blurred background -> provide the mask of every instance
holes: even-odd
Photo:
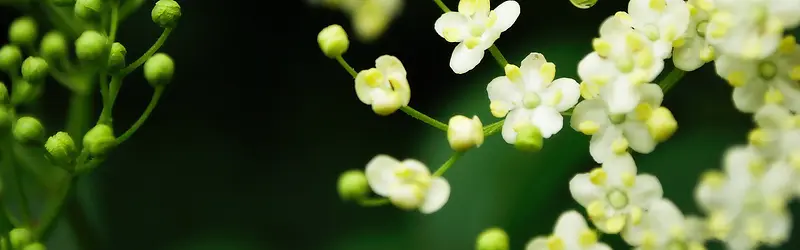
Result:
[[[419,159],[435,170],[451,153],[444,134],[399,112],[387,117],[378,117],[355,97],[352,78],[334,61],[320,53],[315,39],[319,30],[331,24],[340,24],[350,31],[350,21],[343,13],[296,1],[222,1],[182,0],[183,19],[162,49],[177,61],[176,76],[156,111],[134,137],[121,146],[108,161],[80,183],[77,190],[90,223],[81,228],[62,222],[49,246],[53,249],[72,249],[78,235],[93,234],[94,249],[311,249],[342,250],[473,249],[476,236],[484,229],[496,226],[505,229],[511,237],[512,249],[521,249],[533,236],[549,234],[561,211],[581,208],[571,199],[567,183],[572,176],[596,166],[588,153],[588,137],[571,130],[567,125],[537,153],[520,153],[497,136],[489,137],[481,148],[469,152],[445,174],[453,189],[448,204],[432,215],[401,211],[391,206],[368,208],[340,201],[335,190],[339,174],[349,169],[361,169],[376,154]],[[433,1],[411,0],[380,40],[367,44],[353,40],[345,57],[356,70],[374,67],[374,59],[385,54],[397,56],[405,65],[412,90],[412,107],[444,122],[454,114],[478,115],[486,125],[497,120],[488,112],[487,83],[504,73],[488,55],[476,69],[464,75],[453,74],[448,65],[453,46],[436,35],[432,25],[441,13]],[[722,154],[729,145],[743,143],[752,123],[749,116],[735,112],[730,96],[731,88],[715,75],[711,64],[685,76],[665,97],[665,105],[672,110],[680,126],[676,134],[650,155],[635,155],[640,172],[655,174],[662,182],[666,197],[676,202],[685,214],[698,214],[691,195],[702,170],[719,167]],[[577,78],[576,63],[591,50],[591,42],[603,18],[625,9],[626,1],[602,0],[588,11],[575,8],[567,0],[547,1],[518,0],[523,10],[518,21],[496,44],[511,63],[518,64],[530,52],[540,52],[558,66],[557,76]],[[151,1],[121,25],[118,40],[127,46],[130,60],[142,54],[159,36],[161,29],[150,20]],[[127,79],[118,98],[115,116],[116,129],[125,129],[136,120],[148,102],[152,90],[138,71]],[[54,83],[48,85],[40,112],[49,130],[58,130],[64,119],[68,91]],[[0,17],[3,28],[24,12],[5,6]],[[798,249],[800,239],[798,232],[783,249]],[[622,242],[616,236],[605,236],[603,240],[617,245]],[[443,0],[453,10],[457,0]],[[4,33],[0,43],[8,43]]]

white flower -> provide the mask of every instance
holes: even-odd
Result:
[[[632,113],[615,114],[609,111],[608,105],[601,99],[584,100],[577,104],[573,110],[570,125],[575,130],[592,136],[590,143],[590,154],[596,162],[601,163],[613,155],[625,153],[629,147],[638,153],[649,153],[653,151],[658,141],[651,131],[660,132],[657,127],[648,126],[657,124],[648,124],[654,110],[659,108],[663,99],[663,92],[657,84],[645,84],[639,86],[637,91],[642,93],[642,101]]]
[[[725,174],[706,175],[701,181],[696,190],[696,199],[698,203],[708,214],[707,227],[711,236],[726,243],[730,249],[754,249],[761,245],[776,246],[787,240],[791,230],[791,216],[786,207],[789,196],[789,185],[792,180],[791,168],[784,164],[769,164],[751,147],[743,147],[739,146],[731,149],[725,154]]]
[[[598,241],[597,233],[589,228],[585,220],[581,214],[573,210],[564,212],[560,215],[553,230],[553,234],[547,237],[540,236],[533,239],[526,245],[526,250],[612,250],[609,246],[604,243]]]
[[[768,161],[786,161],[791,160],[792,155],[800,153],[800,116],[796,115],[792,113],[784,107],[775,104],[762,106],[755,114],[754,117],[758,127],[751,131],[748,137],[750,143],[754,148],[758,149],[760,154],[765,157]]]
[[[507,143],[514,144],[517,140],[519,126],[532,125],[538,129],[543,138],[548,138],[560,131],[563,126],[563,118],[560,113],[573,107],[577,102],[580,96],[579,84],[575,80],[568,78],[555,79],[555,65],[547,61],[543,55],[538,53],[530,53],[522,62],[520,67],[510,64],[506,66],[506,76],[497,77],[490,82],[487,87],[488,96],[491,101],[490,106],[493,115],[499,118],[508,115],[502,129],[502,136]]]
[[[684,0],[631,0],[628,5],[628,12],[631,18],[629,20],[634,28],[643,34],[654,43],[654,52],[656,56],[663,59],[670,57],[674,41],[678,39],[684,34],[689,24],[690,14],[688,6]]]
[[[762,59],[774,53],[785,30],[797,26],[800,21],[800,16],[796,14],[800,11],[800,2],[796,1],[774,0],[714,0],[714,13],[711,17],[708,27],[707,38],[711,43],[719,48],[723,53],[747,59]],[[712,7],[709,5],[706,10]]]
[[[596,168],[588,173],[578,174],[570,180],[569,187],[573,198],[586,209],[590,219],[600,231],[613,234],[621,231],[629,223],[637,224],[641,219],[642,213],[648,209],[654,201],[661,199],[663,195],[661,184],[655,176],[644,174],[637,175],[637,168],[633,159],[630,154],[624,154],[609,159],[603,163],[600,168]]]
[[[743,112],[751,113],[768,103],[774,103],[783,105],[795,112],[800,111],[800,87],[796,83],[800,78],[800,49],[793,36],[787,36],[782,42],[780,48],[775,54],[760,60],[748,60],[725,54],[721,55],[715,62],[717,74],[724,78],[734,87],[733,100],[736,108]]]
[[[677,207],[670,201],[666,199],[662,199],[654,201],[638,223],[634,223],[623,232],[623,239],[638,250],[657,250],[690,249],[694,250],[701,249],[705,249],[704,244],[706,239],[705,226],[700,218],[692,217],[686,218]]]
[[[624,12],[618,12],[617,14],[605,20],[600,28],[600,38],[596,38],[593,42],[594,51],[582,59],[578,65],[578,74],[583,81],[581,85],[582,90],[581,95],[586,99],[593,99],[598,96],[606,100],[612,113],[627,113],[634,109],[640,100],[642,94],[637,91],[637,85],[653,81],[663,70],[664,62],[655,55],[651,41],[633,29],[630,24],[630,16]]]
[[[447,12],[437,19],[434,27],[437,33],[448,42],[459,43],[453,51],[450,62],[450,66],[455,73],[462,74],[472,70],[483,59],[485,50],[491,47],[501,34],[512,26],[520,14],[520,7],[518,3],[512,0],[504,2],[490,12],[489,0],[461,0],[458,7],[458,12]]]
[[[381,196],[388,197],[393,204],[400,208],[409,210],[418,208],[421,213],[429,214],[437,211],[444,206],[449,197],[450,191],[450,187],[447,181],[441,177],[432,177],[427,167],[422,163],[416,160],[411,159],[407,159],[401,162],[387,155],[377,155],[367,164],[365,172],[367,180],[373,192]]]
[[[448,123],[447,138],[451,148],[457,151],[464,151],[473,147],[480,147],[484,140],[483,126],[479,118],[475,116],[471,119],[462,115],[452,116]]]
[[[404,4],[404,0],[308,0],[313,4],[322,4],[332,8],[338,9],[350,16],[356,36],[360,40],[369,42],[375,40],[386,31],[389,25],[399,15],[403,8]]]
[[[393,56],[385,55],[376,59],[376,68],[367,69],[358,73],[355,79],[355,89],[359,100],[368,105],[371,105],[374,112],[380,115],[387,115],[392,113],[401,107],[407,106],[410,100],[410,88],[406,76],[406,71],[400,60]]]
[[[674,43],[673,60],[675,67],[685,71],[692,71],[697,69],[703,65],[715,59],[715,55],[713,47],[706,41],[706,32],[710,13],[700,7],[704,2],[710,0],[690,0],[687,2],[690,12],[690,21],[688,28],[683,37]]]

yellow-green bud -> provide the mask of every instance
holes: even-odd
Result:
[[[21,64],[22,60],[22,53],[18,46],[12,45],[4,45],[0,50],[0,70],[8,72],[16,72],[19,68]]]
[[[42,82],[47,77],[49,68],[48,64],[45,59],[38,57],[29,57],[23,61],[21,71],[23,79],[31,83],[35,83]]]
[[[370,189],[366,178],[364,173],[360,170],[348,170],[340,175],[338,182],[337,189],[340,196],[343,200],[357,200],[366,197]]]
[[[32,84],[24,80],[19,80],[15,85],[12,90],[11,97],[11,103],[16,105],[21,104],[27,103],[36,100],[40,95],[43,84]]]
[[[45,250],[47,249],[45,245],[41,243],[37,242],[30,244],[21,249],[24,250]]]
[[[40,46],[40,52],[42,56],[47,59],[52,61],[56,61],[67,56],[68,52],[68,44],[67,40],[64,35],[60,32],[54,30],[47,33],[43,36]]]
[[[507,234],[502,229],[498,228],[491,228],[484,231],[478,236],[476,244],[476,250],[509,250],[509,238]]]
[[[110,71],[118,71],[125,67],[126,65],[125,57],[127,53],[126,48],[120,43],[116,42],[112,44],[110,53],[109,58],[108,66]]]
[[[12,117],[10,113],[9,112],[8,108],[0,106],[0,127],[4,132],[11,127],[12,123]]]
[[[64,132],[57,132],[56,134],[48,138],[44,146],[48,153],[48,157],[51,161],[57,165],[62,166],[71,164],[74,160],[78,153],[76,145],[71,137],[68,133]]]
[[[32,117],[26,116],[18,119],[13,129],[13,134],[16,140],[22,143],[39,142],[43,140],[45,135],[45,130],[43,126],[39,120]]]
[[[36,21],[31,17],[27,16],[23,16],[16,19],[12,22],[9,28],[9,39],[11,43],[19,45],[32,45],[36,40],[38,36],[38,29]]]
[[[593,6],[597,3],[598,0],[570,0],[571,3],[576,7],[582,9],[587,9]]]
[[[9,233],[10,242],[13,249],[19,249],[33,242],[33,234],[29,229],[25,228],[15,228],[11,230],[10,229]]]
[[[107,37],[96,31],[92,30],[87,30],[82,33],[79,38],[76,39],[75,44],[76,55],[81,61],[92,62],[101,62],[106,63],[107,58],[111,45]]]
[[[2,82],[0,82],[0,107],[1,107],[9,103],[10,99],[8,90],[6,85]]]
[[[146,61],[143,67],[144,75],[146,79],[151,85],[155,87],[159,86],[163,86],[169,83],[173,76],[175,67],[174,62],[171,57],[163,53],[157,53],[150,58]]]
[[[532,152],[537,152],[542,148],[543,144],[543,138],[539,129],[533,125],[528,124],[521,126],[516,128],[517,134],[516,140],[514,145],[518,150]]]
[[[154,22],[163,28],[171,28],[175,26],[179,20],[182,14],[180,5],[176,1],[172,0],[159,0],[155,5],[151,12],[151,17]]]
[[[318,43],[320,48],[325,55],[330,58],[334,58],[340,56],[348,50],[349,46],[349,40],[347,34],[343,28],[339,24],[334,24],[322,29],[318,35]]]
[[[55,5],[60,6],[71,6],[75,4],[76,2],[76,0],[51,0]]]
[[[113,130],[110,126],[102,124],[98,124],[93,128],[88,131],[84,136],[83,141],[83,145],[88,151],[92,156],[102,156],[108,153],[116,147],[117,145],[116,139],[113,133]]]
[[[99,17],[105,6],[105,0],[77,0],[74,6],[74,11],[75,15],[83,19],[89,20],[93,20]]]

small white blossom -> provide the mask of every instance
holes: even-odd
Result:
[[[479,118],[475,116],[471,119],[462,115],[458,115],[451,118],[448,123],[447,139],[452,149],[456,151],[464,151],[473,147],[480,147],[484,141],[483,126]]]
[[[655,84],[638,85],[638,92],[642,93],[642,101],[633,112],[618,114],[611,113],[607,104],[601,99],[584,100],[577,104],[572,113],[570,124],[572,128],[587,135],[591,135],[590,148],[590,154],[596,162],[603,163],[606,159],[615,155],[626,153],[629,147],[638,153],[649,153],[653,151],[658,143],[658,139],[666,139],[659,123],[653,123],[648,121],[656,121],[650,118],[660,118],[660,116],[653,116],[654,112],[664,108],[660,106],[663,99],[663,93],[660,87]],[[661,135],[661,138],[654,135]]]
[[[623,239],[638,250],[669,250],[676,249],[699,250],[705,249],[704,244],[706,239],[705,226],[700,218],[692,217],[685,217],[674,203],[666,199],[661,199],[652,203],[650,207],[642,217],[640,221],[632,223],[631,227],[627,227],[623,234]]]
[[[507,143],[514,144],[517,140],[518,131],[521,126],[531,125],[537,128],[543,138],[548,138],[560,131],[563,126],[563,118],[560,112],[568,110],[576,104],[580,96],[579,84],[575,80],[568,78],[555,78],[556,69],[555,64],[548,62],[541,53],[530,53],[522,62],[520,67],[510,64],[506,66],[506,76],[497,77],[488,84],[487,90],[490,101],[490,108],[493,115],[499,118],[508,115],[502,129],[502,136]]]
[[[437,19],[434,26],[437,33],[448,42],[459,43],[453,51],[450,62],[451,69],[458,74],[466,73],[478,65],[483,58],[485,50],[491,47],[504,31],[510,28],[517,19],[520,13],[520,6],[515,0],[506,1],[490,11],[489,0],[461,0],[457,12],[447,12]]]
[[[709,22],[706,37],[710,43],[717,47],[725,54],[748,59],[762,59],[774,53],[785,30],[797,26],[800,21],[800,15],[796,15],[800,10],[800,1],[772,0],[714,0],[712,4],[703,4],[699,6],[707,10],[713,9],[713,14]]]
[[[791,215],[786,206],[789,200],[789,184],[792,180],[791,168],[781,163],[769,164],[758,153],[754,148],[738,146],[733,148],[726,152],[724,164],[725,168],[725,173],[706,174],[698,186],[695,196],[698,203],[708,214],[707,226],[711,237],[724,241],[730,249],[755,249],[760,245],[776,246],[786,241],[790,234],[792,222]]]
[[[387,115],[392,113],[402,107],[407,106],[410,101],[410,88],[406,76],[406,71],[400,60],[393,56],[385,55],[376,59],[376,67],[359,72],[355,80],[355,89],[359,100],[368,105],[371,105],[374,112],[380,115]]]
[[[559,217],[553,231],[552,235],[545,237],[541,236],[533,238],[526,246],[525,250],[612,250],[609,246],[604,243],[598,241],[598,236],[596,232],[588,227],[586,221],[581,214],[573,210],[562,213]]]
[[[783,105],[795,112],[800,111],[800,87],[796,83],[800,78],[800,49],[793,36],[787,36],[781,43],[780,49],[774,54],[761,60],[751,60],[743,59],[727,54],[720,55],[715,62],[716,72],[734,86],[733,99],[736,108],[743,112],[753,113],[764,105],[772,103]]]
[[[673,60],[675,67],[685,71],[692,71],[697,69],[706,63],[710,62],[715,59],[715,54],[714,49],[706,40],[706,32],[710,13],[699,6],[705,1],[710,0],[689,0],[687,4],[690,11],[690,22],[687,29],[682,38],[674,43]]]
[[[656,56],[663,59],[670,57],[674,42],[680,38],[688,28],[690,20],[690,15],[689,8],[684,0],[631,0],[628,5],[628,12],[630,15],[630,22],[635,29],[643,34],[654,43],[653,48]]]
[[[405,0],[308,0],[313,4],[321,4],[331,8],[338,9],[350,16],[350,17],[357,39],[368,42],[376,39],[386,31],[391,23],[401,12],[404,6]]]
[[[754,148],[758,149],[760,154],[769,161],[790,161],[794,155],[800,153],[800,116],[794,114],[782,106],[772,104],[763,106],[755,113],[754,118],[758,127],[751,131],[748,137],[750,143]]]
[[[401,162],[387,155],[377,155],[367,164],[365,172],[368,183],[375,194],[389,198],[392,203],[399,208],[409,210],[418,208],[421,213],[429,214],[437,211],[445,205],[450,195],[450,185],[443,177],[433,177],[426,166],[417,160],[407,159]]]
[[[588,173],[578,174],[570,180],[569,187],[573,198],[586,209],[590,219],[600,231],[613,234],[618,233],[631,223],[636,224],[642,219],[643,212],[647,210],[653,202],[662,198],[663,192],[661,185],[656,177],[648,174],[637,174],[637,168],[631,154],[622,154],[609,159],[603,163],[600,168],[596,168]]]

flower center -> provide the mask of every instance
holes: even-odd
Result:
[[[777,66],[774,62],[770,61],[764,61],[758,64],[758,69],[759,75],[762,79],[766,80],[770,80],[774,78],[777,74],[778,68],[777,70]]]
[[[708,24],[708,21],[706,20],[699,22],[698,23],[695,28],[699,36],[705,38]]]
[[[609,115],[609,120],[614,124],[619,124],[623,123],[626,119],[625,114],[611,114],[613,115]]]
[[[629,201],[628,197],[626,193],[618,189],[614,189],[607,193],[607,197],[606,197],[608,202],[613,208],[617,209],[621,209],[627,206],[629,202]]]
[[[524,107],[529,109],[533,109],[537,107],[541,104],[541,100],[540,96],[536,93],[532,92],[529,92],[524,95],[523,100],[523,105]]]

